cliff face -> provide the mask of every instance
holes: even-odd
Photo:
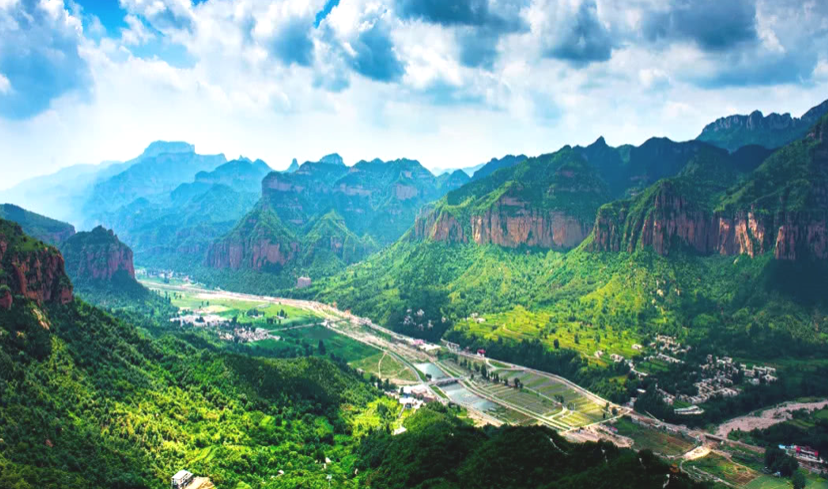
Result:
[[[555,154],[525,160],[465,186],[449,194],[429,212],[418,217],[413,230],[413,238],[425,240],[470,243],[481,245],[492,244],[508,248],[525,246],[561,250],[571,249],[581,243],[591,230],[598,207],[609,199],[605,184],[583,157],[567,148]]]
[[[14,295],[22,295],[41,304],[53,302],[68,303],[73,299],[72,285],[65,273],[63,258],[56,249],[25,235],[19,225],[0,219],[0,305],[8,309],[12,304]]]
[[[783,114],[771,113],[765,117],[760,111],[755,111],[748,115],[733,115],[721,118],[707,125],[703,130],[698,139],[732,151],[749,144],[755,144],[770,148],[780,147],[804,136],[812,125],[828,112],[828,99],[817,106],[812,108],[800,118],[796,118],[787,113]]]
[[[727,215],[705,211],[688,201],[687,197],[677,194],[670,182],[664,182],[654,195],[650,206],[643,212],[635,214],[626,203],[607,206],[600,210],[594,228],[594,237],[588,248],[594,251],[633,252],[640,246],[649,247],[662,256],[688,249],[699,254],[719,254],[726,255],[747,254],[752,257],[763,253],[769,248],[766,230],[769,223],[763,218],[750,211]]]
[[[672,197],[657,204],[655,209],[642,220],[631,219],[626,208],[613,215],[610,210],[600,212],[594,227],[594,238],[588,248],[593,251],[633,252],[641,246],[649,247],[662,256],[688,249],[700,254],[740,255],[744,254],[753,257],[773,250],[775,258],[782,260],[796,260],[801,258],[828,259],[828,231],[826,219],[798,213],[783,213],[773,216],[758,214],[752,211],[741,211],[731,215],[689,210],[684,207],[685,201],[680,197]]]
[[[69,239],[62,247],[62,251],[66,259],[66,269],[71,278],[76,281],[110,281],[117,273],[124,273],[134,280],[135,275],[133,261],[133,252],[129,247],[119,241],[116,235],[111,231],[99,226],[89,232],[81,232]]]
[[[207,261],[209,267],[221,269],[227,268],[235,270],[242,268],[249,268],[258,270],[274,265],[284,266],[295,257],[299,250],[299,244],[295,242],[289,243],[273,243],[267,238],[244,241],[224,241],[214,244],[208,252]]]
[[[698,254],[747,255],[751,257],[772,252],[778,260],[828,259],[828,141],[825,137],[828,120],[828,115],[809,130],[805,137],[776,151],[757,168],[743,177],[722,170],[722,161],[714,156],[695,160],[676,178],[661,181],[632,199],[605,205],[599,210],[589,248],[595,251],[633,251],[642,246],[651,248],[660,255],[667,255],[682,250],[690,250]]]

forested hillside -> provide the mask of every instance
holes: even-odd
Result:
[[[732,154],[710,147],[700,147],[674,177],[658,181],[630,198],[606,204],[597,213],[594,229],[578,247],[564,254],[534,240],[530,231],[523,243],[479,241],[475,228],[475,201],[496,210],[490,203],[516,188],[525,193],[535,183],[547,190],[545,196],[556,194],[556,186],[544,187],[543,173],[531,172],[513,180],[516,169],[527,168],[531,160],[452,192],[428,214],[440,217],[415,226],[405,238],[380,253],[305,292],[309,295],[364,315],[401,332],[434,340],[442,337],[477,348],[490,341],[517,347],[521,341],[539,341],[551,351],[559,347],[578,351],[591,364],[607,364],[593,359],[598,350],[634,355],[631,344],[665,333],[711,352],[783,362],[791,358],[805,362],[824,356],[828,342],[823,325],[828,321],[825,250],[828,203],[824,201],[827,160],[824,119],[803,138],[774,153],[748,148]],[[422,310],[427,321],[404,321],[411,311]],[[457,227],[438,225],[456,214]],[[510,230],[508,219],[502,219],[500,231]],[[454,210],[473,209],[465,215]]]
[[[372,487],[380,488],[439,487],[519,488],[530,487],[579,487],[613,482],[611,487],[659,488],[668,480],[673,488],[694,486],[652,455],[595,444],[572,445],[545,428],[477,429],[456,417],[457,412],[443,407],[425,408],[405,421],[407,432],[394,438],[388,434],[398,404],[380,400],[380,392],[338,359],[321,356],[276,360],[231,353],[203,337],[164,326],[164,321],[145,318],[146,329],[110,315],[68,294],[25,295],[26,285],[7,275],[20,263],[44,263],[57,285],[68,282],[57,250],[25,236],[17,225],[0,220],[0,281],[15,301],[0,303],[0,486],[12,488],[168,488],[170,475],[183,468],[210,479],[219,488]],[[100,229],[91,237],[80,236],[87,247],[113,242],[114,236]],[[48,263],[40,262],[41,255],[59,258]],[[489,465],[492,456],[509,463]]]

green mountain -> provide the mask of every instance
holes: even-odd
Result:
[[[526,155],[520,155],[516,156],[512,155],[507,155],[499,159],[493,158],[474,172],[471,178],[474,181],[481,179],[490,175],[499,169],[511,167],[527,159]]]
[[[517,165],[499,170],[488,177],[473,182],[449,193],[415,222],[413,238],[437,241],[489,243],[512,248],[522,246],[562,249],[573,247],[582,241],[588,233],[598,207],[610,199],[607,187],[594,168],[569,147],[556,153],[528,159]]]
[[[800,118],[793,118],[789,113],[782,114],[772,113],[765,116],[759,111],[755,111],[748,115],[733,115],[721,118],[706,126],[697,139],[707,142],[732,152],[744,146],[751,145],[759,145],[771,149],[778,148],[801,138],[805,136],[807,132],[820,118],[828,113],[828,99],[817,106],[810,109]]]
[[[139,198],[110,213],[103,219],[106,224],[116,229],[124,242],[128,243],[135,252],[136,261],[146,266],[182,270],[189,270],[201,263],[211,243],[232,229],[236,222],[256,205],[262,178],[272,170],[262,161],[243,158],[222,164],[213,170],[196,173],[191,182],[181,183],[171,192],[151,198]]]
[[[2,204],[0,207],[0,219],[4,219],[18,223],[23,229],[26,234],[53,245],[58,245],[70,237],[75,233],[75,229],[72,225],[31,212],[12,204]]]
[[[828,318],[825,278],[828,271],[828,230],[826,116],[802,139],[773,152],[750,146],[731,153],[703,144],[676,174],[649,185],[630,198],[601,204],[600,172],[586,163],[575,148],[527,161],[450,193],[420,218],[410,233],[389,248],[306,290],[300,295],[335,304],[400,332],[433,340],[447,339],[500,358],[554,371],[619,401],[636,393],[628,390],[607,361],[595,357],[597,351],[635,357],[631,345],[668,333],[704,352],[762,361],[784,362],[790,372],[817,367],[828,349],[824,325]],[[567,247],[537,239],[541,228],[533,220],[543,212],[566,212],[587,222],[592,211],[594,224],[583,241]],[[596,192],[579,192],[580,199],[555,199],[570,180]],[[499,215],[497,234],[480,232],[492,214]],[[739,411],[737,403],[711,410],[711,418]],[[797,384],[800,373],[791,373],[790,392],[803,392]],[[563,351],[577,352],[579,358],[561,357]],[[520,205],[504,206],[505,198]]]
[[[439,188],[445,191],[453,190],[463,186],[470,181],[470,178],[466,172],[462,170],[455,170],[455,171],[443,173],[437,176],[437,184]]]
[[[615,202],[602,208],[597,218],[592,249],[604,251],[632,251],[641,246],[651,246],[658,254],[666,255],[678,247],[685,247],[702,254],[743,255],[755,256],[773,252],[776,259],[797,260],[828,258],[828,182],[828,142],[824,136],[827,117],[823,117],[804,138],[788,145],[771,155],[741,182],[737,176],[737,169],[727,166],[724,156],[711,151],[698,154],[678,177],[661,181],[630,200]]]
[[[235,280],[220,271],[245,269],[255,275],[244,287],[255,289],[265,283],[280,288],[291,288],[300,276],[309,276],[314,279],[340,271],[346,266],[360,260],[381,246],[394,241],[410,227],[421,207],[467,181],[467,177],[457,172],[442,178],[436,177],[416,161],[403,159],[385,162],[380,160],[360,161],[351,167],[345,166],[338,155],[330,155],[317,162],[306,162],[294,173],[271,172],[262,182],[262,196],[256,207],[238,222],[234,228],[211,246],[205,262],[208,267],[219,272],[201,271],[199,276],[213,282],[217,273],[226,279]],[[265,272],[271,277],[263,277],[255,272]]]
[[[314,489],[371,487],[386,488],[426,487],[500,489],[532,487],[609,487],[657,489],[668,479],[672,488],[694,488],[694,484],[646,451],[638,453],[603,443],[570,444],[556,433],[541,427],[474,428],[445,406],[427,406],[405,420],[406,433],[393,437],[389,433],[398,406],[338,359],[321,356],[286,359],[259,358],[231,353],[201,334],[183,332],[163,320],[147,321],[147,330],[73,298],[58,250],[24,235],[18,225],[0,219],[0,289],[15,300],[0,305],[0,487],[85,488],[115,487],[140,489],[169,487],[170,476],[183,468],[211,479],[216,487],[277,489],[303,487]],[[40,291],[62,292],[42,295],[24,293],[33,283],[21,283],[15,270],[38,263],[38,277],[51,277],[54,283],[37,286]],[[82,238],[90,244],[111,243],[107,232],[96,231]],[[493,464],[493,457],[509,467]]]

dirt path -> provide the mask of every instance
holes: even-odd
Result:
[[[757,429],[764,429],[792,418],[791,413],[798,410],[805,409],[812,411],[828,407],[828,400],[824,400],[816,402],[806,403],[789,402],[776,407],[767,409],[761,412],[758,416],[752,415],[748,415],[732,419],[718,426],[716,431],[716,435],[726,438],[730,432],[735,430],[750,431]]]

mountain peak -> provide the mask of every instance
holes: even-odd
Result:
[[[344,166],[344,160],[340,155],[336,153],[332,153],[323,157],[319,160],[319,163],[323,163],[335,165],[339,165]]]
[[[167,153],[194,153],[195,149],[194,145],[184,142],[153,141],[142,153],[142,157],[152,157]]]

